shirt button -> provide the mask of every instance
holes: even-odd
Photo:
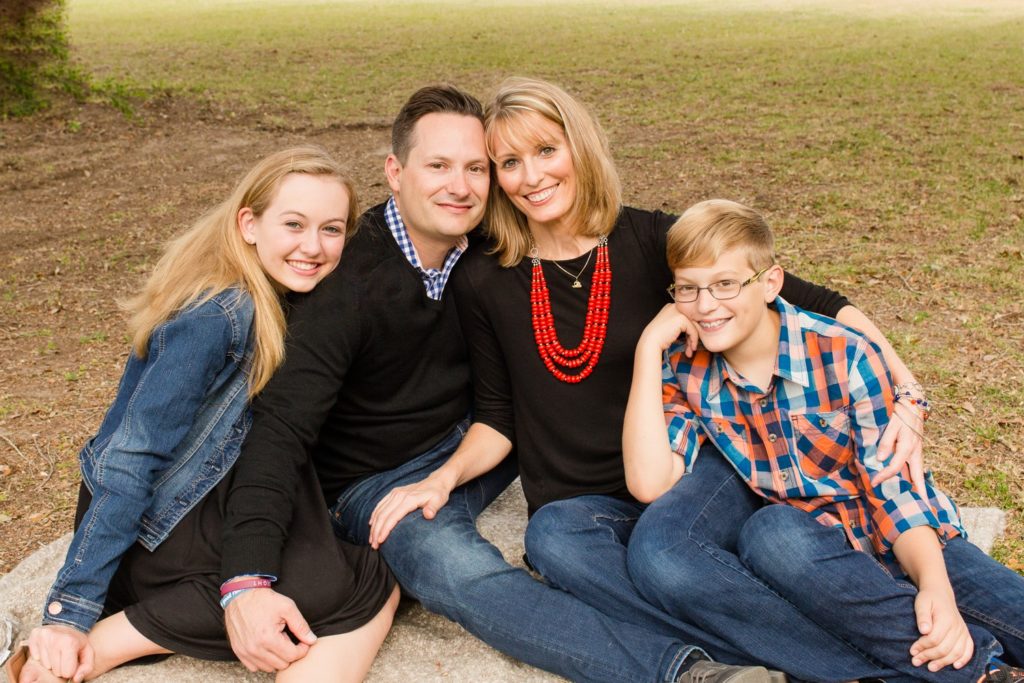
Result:
[[[768,434],[768,441],[772,443],[773,443],[777,440],[777,436],[773,433]]]
[[[52,616],[59,615],[62,611],[62,606],[60,602],[54,601],[49,604],[47,608],[47,612]]]
[[[768,403],[767,399],[763,398],[758,402],[761,407],[766,407]]]
[[[783,481],[787,481],[789,477],[789,473],[787,472],[781,472],[780,476]]]
[[[716,433],[721,434],[723,431],[723,429],[721,425],[720,424],[716,424],[715,427]]]
[[[827,421],[823,418],[819,418],[819,423],[820,427],[824,428],[828,425]]]

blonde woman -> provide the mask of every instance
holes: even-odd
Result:
[[[288,292],[308,292],[337,267],[346,240],[356,229],[357,205],[351,182],[338,164],[319,147],[296,147],[268,156],[250,170],[227,199],[170,244],[140,294],[127,304],[133,345],[117,394],[98,431],[81,452],[82,484],[74,539],[44,607],[43,625],[33,630],[28,643],[30,657],[20,673],[20,683],[92,679],[118,665],[143,656],[176,652],[207,659],[234,659],[223,623],[222,607],[239,594],[275,584],[275,577],[240,577],[221,586],[219,544],[232,470],[250,421],[248,406],[283,360],[285,323],[281,297]],[[283,662],[277,681],[324,680],[362,681],[390,625],[398,597],[394,580],[376,552],[335,541],[314,473],[305,471],[284,552],[285,579],[274,586],[300,606],[310,628],[293,634],[308,653],[290,666]]]

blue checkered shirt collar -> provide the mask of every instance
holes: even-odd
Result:
[[[385,220],[388,227],[399,247],[409,262],[419,274],[424,284],[428,298],[440,300],[445,286],[452,270],[457,262],[468,246],[468,240],[466,236],[461,236],[455,245],[447,254],[440,269],[423,267],[399,212],[394,196],[391,196],[386,204],[385,209]]]

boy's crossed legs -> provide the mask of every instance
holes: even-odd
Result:
[[[650,505],[635,529],[629,548],[629,572],[643,594],[671,614],[694,621],[704,629],[753,650],[761,661],[805,680],[844,680],[876,676],[891,681],[914,680],[954,681],[977,680],[997,646],[995,638],[964,611],[975,642],[976,655],[966,670],[945,669],[936,674],[911,665],[910,647],[919,637],[913,610],[914,586],[895,582],[873,557],[849,547],[842,531],[823,526],[806,513],[786,505],[765,505],[712,445],[704,445],[693,469],[674,488]],[[836,652],[859,651],[864,663],[876,663],[877,671],[868,674],[848,666]],[[865,569],[875,571],[888,582],[888,592],[864,592]],[[1024,594],[1018,589],[1001,598],[1010,601],[991,621],[1008,620]],[[810,550],[817,547],[821,557],[838,556],[855,564],[825,570]],[[803,534],[831,536],[835,543],[825,551],[803,538]],[[960,604],[967,606],[968,590],[949,570]],[[986,557],[988,571],[1014,574]],[[861,613],[848,612],[844,604],[861,600]],[[799,523],[772,528],[779,515]],[[899,608],[888,602],[895,596],[903,600]],[[982,611],[1001,599],[993,596]],[[958,539],[974,559],[968,542]],[[896,624],[896,613],[903,613],[903,623]]]

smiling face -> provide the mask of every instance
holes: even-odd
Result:
[[[709,351],[723,354],[728,358],[750,346],[757,347],[757,342],[766,339],[765,335],[775,335],[775,328],[767,304],[773,302],[782,285],[782,268],[773,264],[759,278],[743,287],[735,298],[724,300],[715,299],[706,289],[700,289],[696,301],[676,304],[677,309],[697,326],[700,340]],[[713,265],[704,267],[685,267],[674,270],[675,284],[695,286],[705,288],[712,284],[727,281],[741,283],[756,274],[743,250],[733,249],[722,254]],[[773,336],[769,341],[776,342]]]
[[[431,250],[445,252],[481,222],[486,205],[486,199],[489,188],[489,161],[487,156],[482,123],[476,117],[447,113],[431,113],[420,118],[415,125],[410,148],[404,164],[392,153],[386,160],[385,171],[405,226],[422,259]]]
[[[283,177],[271,202],[259,217],[247,206],[238,212],[238,225],[244,240],[255,247],[262,267],[280,291],[309,292],[337,266],[344,246],[350,198],[343,184],[334,177],[290,172]]]
[[[557,124],[535,113],[524,114],[521,129],[527,133],[514,138],[499,132],[493,139],[493,151],[498,183],[515,207],[524,213],[531,227],[557,228],[563,226],[572,226],[577,189],[575,169],[570,148],[563,129]]]

